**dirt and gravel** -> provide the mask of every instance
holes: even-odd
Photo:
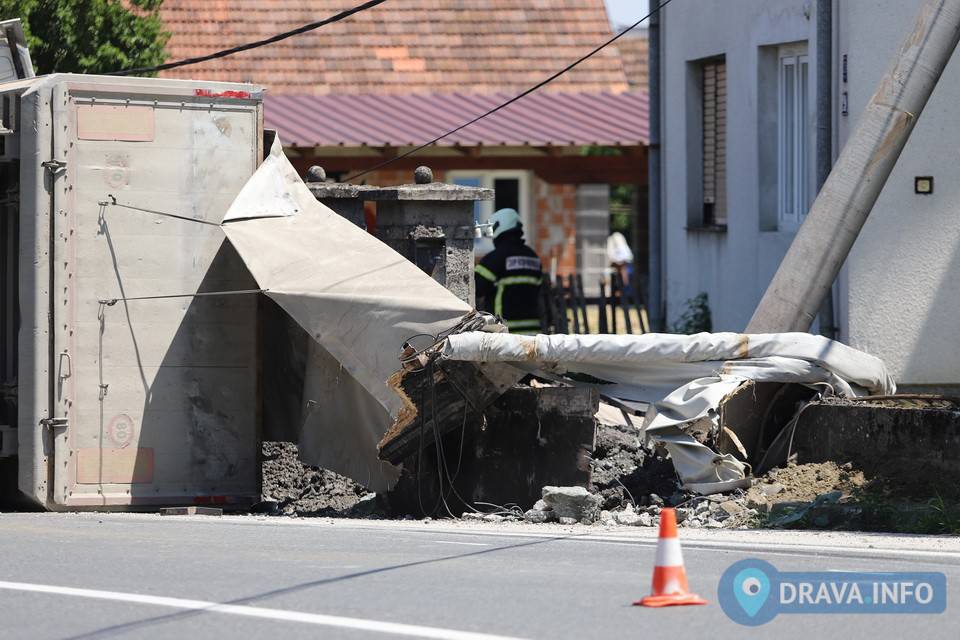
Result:
[[[875,475],[869,476],[849,463],[830,462],[786,465],[755,479],[753,487],[724,494],[697,496],[681,490],[671,461],[646,446],[634,428],[600,425],[597,433],[589,500],[599,503],[593,516],[581,520],[584,524],[592,520],[603,526],[656,527],[662,506],[676,506],[681,527],[699,529],[800,528],[921,533],[960,533],[960,505],[905,491],[903,485]],[[379,519],[390,517],[384,504],[362,486],[345,477],[324,469],[305,465],[299,460],[296,445],[282,442],[263,443],[263,504],[270,506],[262,511],[290,516],[363,517]],[[463,518],[494,523],[525,520],[530,523],[555,522],[562,514],[552,513],[547,501],[540,501],[530,511],[498,514],[466,513]]]
[[[671,462],[645,446],[637,430],[627,426],[613,426],[600,424],[597,431],[593,462],[592,485],[589,489],[601,497],[601,509],[612,510],[622,508],[628,504],[649,506],[651,495],[669,497],[677,493],[679,487],[676,474]]]
[[[266,504],[276,503],[275,512],[286,515],[309,516],[355,516],[358,505],[365,500],[374,500],[374,495],[352,480],[329,470],[304,465],[299,458],[296,444],[287,442],[264,442],[262,446],[262,498]]]
[[[779,502],[806,502],[814,500],[819,496],[834,491],[840,491],[847,496],[860,492],[868,483],[862,471],[853,468],[851,464],[839,464],[833,462],[790,465],[784,468],[774,468],[761,478],[756,487],[750,488],[752,492],[767,495]]]
[[[374,494],[350,479],[326,469],[304,465],[299,458],[296,444],[287,442],[264,442],[262,448],[262,499],[279,514],[303,516],[336,516],[357,515],[357,505],[363,501],[373,499]],[[629,427],[599,425],[594,454],[593,482],[590,491],[600,497],[602,510],[620,509],[629,504],[648,505],[651,494],[673,496],[678,490],[676,475],[671,462],[644,447],[635,429]],[[364,508],[364,515],[386,515],[378,504],[376,508]]]

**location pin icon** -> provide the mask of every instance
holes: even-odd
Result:
[[[764,605],[770,593],[770,581],[768,577],[762,570],[755,568],[741,570],[735,577],[733,582],[735,598],[748,616],[754,617]]]

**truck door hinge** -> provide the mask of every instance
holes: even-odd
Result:
[[[66,161],[56,160],[51,160],[40,163],[42,164],[40,165],[55,175],[66,169],[67,165]]]
[[[45,427],[52,428],[66,428],[68,425],[68,420],[65,416],[60,418],[46,418],[40,420],[40,425]]]

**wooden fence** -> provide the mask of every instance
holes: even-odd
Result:
[[[541,293],[541,304],[543,324],[547,333],[600,334],[641,334],[650,332],[647,311],[635,289],[627,291],[619,273],[614,272],[609,279],[600,280],[598,297],[585,297],[582,275],[557,276],[554,283],[545,278]]]

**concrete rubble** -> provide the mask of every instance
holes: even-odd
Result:
[[[296,444],[287,442],[263,442],[262,447],[262,501],[258,506],[257,511],[273,515],[301,516],[323,516],[364,517],[383,513],[376,503],[376,495],[352,480],[334,472],[317,467],[305,465],[300,461]]]
[[[548,487],[542,489],[542,498],[533,507],[524,514],[524,519],[529,522],[540,522],[557,521],[562,524],[591,524],[599,518],[600,510],[600,497],[590,493],[583,487]]]

